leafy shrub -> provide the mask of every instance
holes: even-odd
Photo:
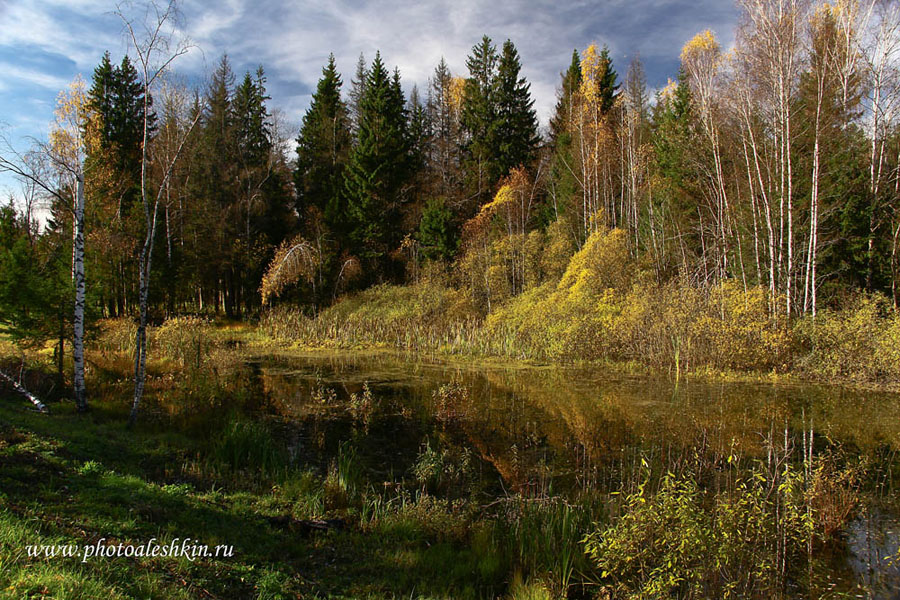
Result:
[[[836,377],[867,381],[900,381],[900,314],[890,308],[887,298],[877,295],[860,295],[843,310],[827,310],[820,312],[815,319],[808,317],[799,322],[796,329],[800,342],[808,351],[801,363],[802,370],[816,376],[830,378]]]
[[[802,473],[789,467],[773,474],[761,467],[736,476],[734,484],[718,492],[703,489],[695,476],[666,474],[662,479],[656,492],[651,493],[647,479],[625,501],[622,517],[603,529],[585,537],[585,549],[616,597],[631,598],[771,598],[785,595],[790,577],[799,573],[809,557],[807,553],[814,535],[815,517],[808,502]]]

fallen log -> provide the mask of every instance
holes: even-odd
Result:
[[[41,402],[40,399],[30,392],[11,376],[0,370],[0,377],[11,385],[13,389],[26,397],[35,407],[39,412],[47,414],[49,410],[46,405]]]
[[[304,536],[308,536],[315,532],[334,530],[343,530],[346,526],[346,522],[342,519],[295,519],[289,515],[266,517],[266,519],[272,526],[282,530],[287,530],[298,533]]]

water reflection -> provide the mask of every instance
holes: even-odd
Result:
[[[765,461],[775,442],[785,437],[799,459],[801,446],[813,438],[816,451],[837,447],[866,458],[876,467],[877,488],[883,508],[863,510],[847,532],[846,558],[833,576],[853,578],[864,585],[870,598],[900,598],[898,568],[886,560],[900,547],[900,529],[895,518],[893,479],[900,440],[900,403],[894,394],[852,391],[828,386],[681,382],[608,374],[599,369],[490,366],[413,359],[388,353],[317,353],[263,358],[254,368],[267,405],[273,406],[290,426],[294,453],[308,464],[318,464],[323,470],[342,442],[352,440],[371,477],[389,482],[410,473],[423,449],[437,445],[462,448],[478,457],[476,492],[491,496],[509,491],[527,494],[589,489],[609,493],[623,488],[645,460],[671,470],[702,454],[712,467],[730,460]],[[361,399],[367,385],[374,401],[370,407]],[[852,590],[846,580],[835,589]]]

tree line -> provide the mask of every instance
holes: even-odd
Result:
[[[100,317],[140,316],[143,323],[181,312],[211,312],[237,318],[251,316],[272,302],[295,303],[315,312],[345,294],[380,282],[406,283],[438,271],[469,292],[483,312],[562,273],[566,261],[600,230],[619,229],[627,241],[629,260],[661,283],[675,280],[704,290],[729,279],[766,290],[772,317],[788,319],[817,311],[858,290],[888,294],[896,308],[900,295],[900,7],[886,0],[819,2],[808,0],[738,0],[741,17],[733,50],[724,52],[712,31],[701,32],[683,46],[679,75],[651,98],[640,58],[633,58],[621,79],[607,48],[575,50],[559,81],[557,105],[543,135],[514,42],[497,45],[486,35],[470,49],[465,73],[454,74],[442,59],[423,89],[404,90],[400,72],[376,53],[370,63],[362,55],[347,86],[331,55],[293,141],[285,133],[285,117],[270,108],[263,66],[238,78],[224,55],[204,89],[188,89],[172,77],[152,78],[145,61],[103,55],[88,84],[78,81],[62,96],[52,139],[23,157],[6,153],[0,166],[19,173],[33,197],[50,197],[50,219],[39,229],[29,208],[0,211],[0,319],[21,340],[56,339],[60,370],[66,339],[78,337],[71,309],[79,271],[87,279],[81,297],[88,325]],[[83,271],[77,268],[79,236],[83,237]]]

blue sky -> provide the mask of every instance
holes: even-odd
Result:
[[[426,1],[400,0],[314,1],[226,0],[214,2],[182,0],[183,31],[196,48],[177,62],[174,69],[190,81],[201,83],[226,51],[238,76],[262,63],[267,73],[271,106],[281,110],[288,125],[298,125],[329,53],[334,52],[347,88],[361,51],[369,61],[379,49],[387,65],[399,67],[407,93],[415,82],[422,88],[442,55],[456,74],[465,74],[465,57],[484,33],[499,46],[507,37],[517,45],[542,125],[546,125],[553,107],[560,72],[568,66],[573,48],[582,49],[592,42],[608,45],[617,71],[623,76],[633,55],[640,53],[651,88],[660,87],[677,72],[680,48],[696,32],[711,28],[726,48],[731,44],[738,13],[732,0],[642,0],[548,1],[454,0]],[[47,133],[57,93],[80,72],[87,80],[105,50],[109,50],[116,61],[128,50],[114,0],[0,0],[0,121],[3,133],[20,151],[29,147],[28,136],[43,138]],[[3,199],[20,188],[10,177],[0,174],[0,194]]]

